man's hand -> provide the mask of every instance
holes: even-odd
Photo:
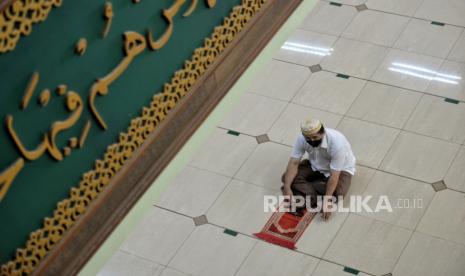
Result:
[[[284,187],[283,190],[283,195],[285,196],[289,196],[289,200],[285,199],[286,205],[289,208],[291,208],[293,203],[293,194],[291,188],[288,188]]]
[[[292,198],[293,195],[292,190],[292,189],[288,187],[284,187],[283,190],[283,195],[286,196],[290,196]]]

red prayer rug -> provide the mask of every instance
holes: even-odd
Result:
[[[255,233],[254,235],[259,238],[268,242],[285,247],[291,249],[296,249],[295,245],[296,243],[310,223],[314,217],[316,213],[305,210],[303,216],[297,216],[287,212],[274,212],[260,233]]]

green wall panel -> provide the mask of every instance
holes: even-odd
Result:
[[[66,119],[70,113],[66,110],[64,98],[53,93],[59,84],[66,84],[69,90],[75,91],[82,97],[84,108],[80,120],[70,129],[57,136],[57,145],[63,149],[70,137],[79,135],[86,121],[90,119],[92,125],[84,147],[75,150],[61,162],[56,161],[46,153],[35,161],[27,161],[0,204],[0,262],[4,263],[13,257],[15,249],[24,246],[30,232],[40,228],[44,217],[51,216],[58,202],[68,197],[70,188],[78,184],[83,173],[93,168],[94,161],[102,157],[107,146],[117,141],[118,133],[125,131],[131,119],[139,115],[142,106],[148,105],[153,95],[162,91],[164,82],[169,82],[174,72],[182,67],[185,60],[190,58],[194,49],[203,45],[204,38],[209,37],[215,26],[220,25],[234,6],[240,4],[241,0],[219,0],[214,8],[209,9],[204,1],[199,1],[197,8],[191,16],[184,18],[180,15],[188,8],[190,1],[186,2],[174,19],[174,32],[166,46],[158,51],[146,50],[135,58],[123,75],[111,85],[109,95],[96,98],[97,109],[108,125],[108,130],[102,131],[91,114],[88,105],[89,90],[95,79],[107,75],[123,59],[123,32],[134,31],[144,34],[149,26],[157,38],[165,31],[167,24],[161,15],[162,10],[171,6],[175,0],[142,1],[138,5],[129,0],[113,1],[114,17],[110,32],[104,40],[100,35],[104,25],[103,14],[104,1],[75,1],[65,0],[62,6],[52,10],[45,22],[34,25],[31,35],[21,38],[14,51],[0,54],[0,112],[2,127],[0,134],[0,172],[21,156],[10,138],[4,125],[4,119],[7,114],[14,115],[14,127],[22,141],[29,150],[36,148],[41,143],[44,133],[49,132],[52,122]],[[40,72],[40,80],[27,109],[21,110],[19,106],[25,89],[34,70]],[[52,98],[45,108],[37,104],[38,95],[45,88],[52,89]],[[75,43],[81,38],[88,39],[88,49],[82,57],[74,54]]]

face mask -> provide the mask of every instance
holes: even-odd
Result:
[[[313,140],[313,141],[309,139],[306,140],[308,144],[310,144],[313,148],[314,146],[314,148],[319,146],[321,144],[322,140],[323,139]]]

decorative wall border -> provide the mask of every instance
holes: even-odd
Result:
[[[63,0],[14,0],[16,1],[7,0],[0,5],[0,54],[3,53],[14,50],[21,36],[28,36],[32,31],[32,25],[46,20],[52,8],[61,6]]]
[[[97,160],[93,170],[84,173],[78,187],[71,188],[70,197],[58,203],[52,217],[45,218],[43,227],[31,233],[25,247],[17,250],[15,258],[7,263],[1,266],[0,275],[19,275],[30,274],[37,271],[37,266],[44,266],[42,261],[63,238],[75,224],[78,219],[82,220],[82,216],[88,212],[90,207],[95,208],[96,200],[106,189],[110,181],[114,181],[115,176],[147,139],[151,135],[160,128],[159,126],[177,104],[191,89],[206,71],[246,25],[262,8],[266,2],[273,2],[283,7],[277,7],[270,16],[280,16],[284,18],[279,21],[280,25],[294,9],[301,0],[284,1],[278,0],[242,0],[242,4],[234,7],[229,16],[224,19],[223,25],[216,27],[210,38],[205,39],[204,46],[195,50],[191,60],[186,61],[182,70],[177,71],[169,84],[165,84],[163,92],[155,95],[149,106],[143,107],[140,116],[132,120],[126,132],[119,135],[118,142],[109,146],[102,160]],[[46,1],[44,8],[49,12],[52,3],[61,3],[60,0]],[[252,50],[252,56],[257,54],[261,49]],[[275,23],[274,32],[280,27]],[[245,68],[240,68],[237,72],[242,73]],[[282,9],[287,6],[293,6],[287,10]],[[293,4],[281,4],[285,2]],[[209,84],[207,79],[205,86]],[[226,86],[233,84],[228,82]],[[151,176],[152,181],[155,176]]]

